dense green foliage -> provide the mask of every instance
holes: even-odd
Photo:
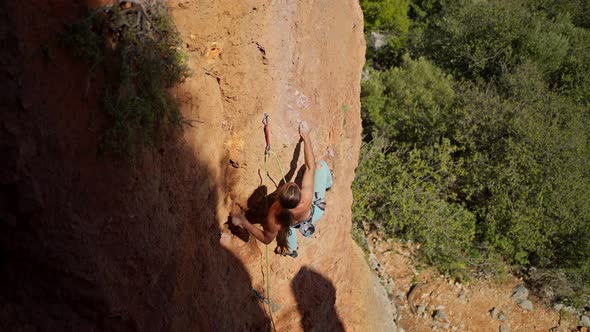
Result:
[[[355,200],[352,214],[356,224],[369,224],[394,237],[419,242],[423,259],[448,273],[459,275],[497,263],[498,259],[519,266],[535,266],[552,271],[564,271],[576,291],[556,296],[580,295],[590,291],[590,114],[590,33],[587,16],[580,14],[588,11],[587,2],[575,0],[551,1],[514,0],[467,0],[452,2],[437,0],[413,0],[406,14],[412,20],[407,37],[398,51],[406,55],[393,57],[389,54],[372,55],[368,76],[362,83],[362,113],[366,138],[353,188]],[[379,2],[371,1],[372,11]]]
[[[353,209],[354,219],[358,221],[379,221],[374,224],[388,234],[414,240],[422,244],[422,252],[428,262],[438,264],[445,273],[460,274],[464,272],[467,253],[475,236],[475,216],[460,203],[452,189],[457,185],[458,175],[463,174],[464,170],[462,162],[453,159],[452,154],[456,152],[456,147],[451,146],[449,140],[445,139],[423,149],[403,149],[392,151],[385,144],[383,138],[364,145],[358,174],[355,184],[355,203]]]
[[[385,36],[387,44],[382,48],[378,50],[370,48],[367,51],[367,58],[370,62],[372,59],[384,59],[395,58],[399,53],[405,43],[410,25],[410,21],[407,14],[409,9],[409,0],[364,0],[362,3],[365,20],[365,30],[381,33]],[[367,40],[371,40],[370,35]]]
[[[117,5],[90,13],[87,17],[69,25],[63,36],[64,43],[78,56],[86,60],[93,70],[103,70],[105,79],[100,108],[110,117],[110,125],[103,137],[101,144],[103,150],[120,155],[130,154],[144,146],[156,143],[170,126],[180,124],[181,118],[176,102],[167,90],[188,75],[188,68],[180,47],[180,38],[171,19],[163,8],[138,8],[122,9]]]
[[[373,79],[367,81],[363,88],[363,113],[368,116],[368,122],[379,129],[379,133],[383,135],[390,141],[403,142],[423,145],[436,142],[446,130],[447,118],[455,98],[451,77],[445,74],[425,59],[411,60],[406,57],[401,65],[381,72],[372,72]]]

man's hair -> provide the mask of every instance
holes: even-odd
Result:
[[[279,201],[281,206],[285,209],[290,209],[294,208],[299,204],[301,197],[301,191],[297,184],[293,182],[289,182],[283,186],[280,191],[279,196]]]
[[[282,228],[286,230],[290,227],[294,218],[293,214],[287,209],[281,209],[278,214],[277,219]]]

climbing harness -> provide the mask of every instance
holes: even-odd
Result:
[[[298,223],[291,226],[292,228],[299,229],[300,233],[305,237],[309,237],[313,235],[315,231],[315,226],[312,221],[315,210],[315,207],[312,203],[311,207],[310,216],[306,219]]]
[[[265,187],[265,182],[266,177],[270,177],[268,173],[268,156],[272,155],[275,159],[284,183],[286,183],[286,179],[282,170],[280,160],[274,151],[271,150],[268,123],[268,113],[264,113],[262,122],[264,126],[264,132],[266,144],[265,151],[264,161],[265,173],[263,184]],[[265,247],[266,273],[266,295],[267,299],[266,301],[268,308],[273,330],[276,332],[276,328],[272,314],[272,309],[270,299],[270,284],[269,271],[268,248],[268,244],[266,244]]]

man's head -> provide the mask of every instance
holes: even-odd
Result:
[[[282,207],[286,209],[290,209],[294,208],[299,204],[301,197],[301,191],[298,185],[294,182],[290,182],[285,184],[281,190],[279,194],[279,201]]]

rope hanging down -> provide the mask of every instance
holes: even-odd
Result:
[[[268,173],[268,155],[272,155],[275,159],[284,183],[286,183],[286,179],[282,170],[280,161],[276,153],[271,150],[269,133],[268,124],[268,113],[264,113],[262,122],[264,126],[264,131],[266,144],[264,160],[265,174],[263,181],[263,185],[266,186],[266,178],[270,177]],[[265,245],[266,271],[266,284],[267,288],[266,295],[266,301],[268,308],[273,330],[276,332],[276,328],[272,314],[272,309],[270,299],[270,284],[269,271],[268,248],[268,244]]]
[[[283,183],[286,183],[286,179],[283,172],[279,158],[275,152],[271,150],[269,134],[268,123],[268,113],[264,113],[263,120],[262,122],[264,126],[264,131],[266,143],[265,154],[265,176],[270,178],[267,167],[267,156],[271,154],[274,158],[276,162],[281,175],[282,180],[283,178]]]

